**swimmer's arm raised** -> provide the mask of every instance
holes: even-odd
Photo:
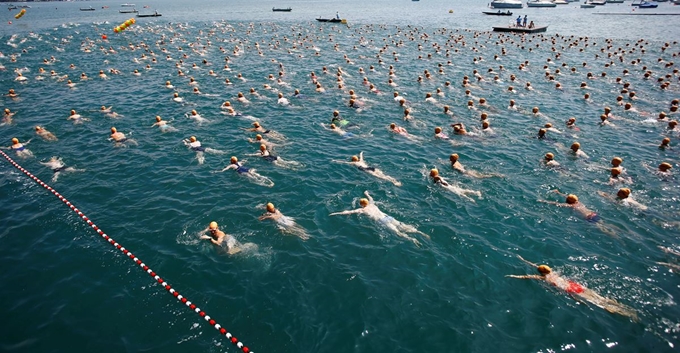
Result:
[[[373,203],[374,201],[372,197],[370,195],[368,191],[365,191],[364,194],[368,199],[370,203]]]
[[[517,256],[518,258],[525,263],[529,265],[534,267],[538,267],[538,265],[529,261],[525,259],[522,256],[518,255]]]

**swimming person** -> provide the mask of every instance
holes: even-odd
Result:
[[[155,123],[150,127],[154,127],[158,126],[161,131],[161,132],[165,133],[166,132],[172,132],[177,131],[177,129],[169,125],[169,122],[164,120],[159,116],[155,116]]]
[[[644,211],[648,209],[648,207],[639,203],[631,197],[630,198],[631,190],[628,188],[622,188],[617,191],[616,197],[605,192],[599,191],[598,192],[599,195],[613,202],[616,202],[626,206],[634,207],[640,210]]]
[[[267,161],[272,162],[277,166],[289,168],[292,167],[300,166],[300,163],[293,161],[286,161],[281,158],[270,153],[265,144],[261,144],[259,148],[259,152],[254,154],[249,154],[252,156],[259,156]]]
[[[297,224],[293,218],[284,215],[275,207],[273,203],[266,203],[266,213],[262,214],[258,219],[261,221],[265,220],[270,219],[276,222],[277,226],[282,232],[291,234],[299,237],[303,240],[309,239],[309,236],[304,229]]]
[[[394,178],[383,173],[381,170],[374,167],[370,167],[364,160],[363,151],[357,156],[352,156],[350,161],[331,160],[334,162],[339,163],[348,164],[356,166],[360,171],[363,171],[377,178],[382,179],[388,181],[392,183],[396,186],[402,186],[402,183],[398,181]]]
[[[88,121],[89,119],[84,117],[79,114],[77,114],[76,110],[71,110],[70,113],[69,118],[68,116],[67,120],[73,120],[74,125],[75,124],[79,124],[85,121]]]
[[[52,169],[53,173],[52,182],[56,182],[61,172],[82,172],[86,170],[82,169],[80,170],[72,167],[66,167],[61,158],[59,157],[53,156],[46,162],[40,162],[40,164],[44,165]]]
[[[11,125],[13,121],[12,118],[16,113],[15,112],[11,112],[11,110],[5,107],[2,122],[0,125]]]
[[[506,277],[524,279],[530,279],[543,280],[552,285],[564,291],[573,297],[578,301],[583,302],[587,302],[597,306],[611,313],[622,315],[630,318],[634,321],[638,321],[637,312],[633,309],[620,303],[613,299],[606,298],[578,283],[564,278],[552,271],[550,267],[546,265],[538,265],[530,262],[518,256],[520,260],[538,269],[539,275],[506,275]]]
[[[560,207],[569,207],[573,209],[579,213],[583,218],[589,222],[594,224],[602,231],[609,235],[614,237],[618,237],[617,232],[611,229],[604,225],[604,222],[602,222],[599,215],[595,212],[589,209],[579,201],[579,199],[576,195],[572,194],[565,194],[561,193],[558,189],[554,189],[553,192],[566,197],[565,203],[561,203],[552,201],[538,199],[539,202],[546,203]]]
[[[385,227],[397,235],[413,242],[417,246],[421,245],[418,240],[408,235],[408,233],[417,233],[428,239],[430,239],[429,235],[419,231],[414,227],[396,220],[383,212],[375,205],[373,198],[369,195],[368,191],[363,192],[367,198],[360,199],[361,208],[332,213],[328,216],[355,214],[364,214],[374,221]]]
[[[58,140],[56,136],[55,135],[44,128],[40,126],[36,126],[35,128],[36,134],[43,138],[44,140],[49,141],[56,141]]]
[[[212,221],[206,229],[202,232],[201,239],[209,240],[213,244],[219,246],[226,246],[228,254],[235,254],[240,252],[241,250],[240,244],[238,242],[233,236],[225,233],[218,228],[218,222]],[[206,231],[209,235],[205,235]]]
[[[203,164],[205,159],[204,154],[205,153],[222,154],[226,152],[210,148],[206,148],[202,146],[200,141],[197,140],[195,136],[192,136],[188,139],[183,139],[183,143],[191,149],[191,150],[196,152],[196,158],[199,164]]]
[[[109,139],[115,142],[114,146],[117,147],[124,147],[126,146],[126,142],[132,144],[137,145],[136,141],[127,138],[122,132],[118,132],[116,128],[114,127],[110,128],[111,133]]]
[[[324,124],[320,124],[324,129],[329,130],[335,133],[336,133],[346,139],[351,138],[355,135],[354,134],[350,132],[348,132],[338,127],[334,124],[330,124],[329,128],[328,126],[327,128]]]
[[[481,192],[469,189],[465,189],[457,186],[452,185],[445,181],[439,174],[438,169],[434,168],[430,170],[430,177],[432,177],[434,184],[438,185],[456,194],[461,197],[470,201],[474,202],[476,201],[467,195],[469,194],[475,195],[481,199]]]
[[[275,183],[268,178],[264,176],[258,174],[254,168],[248,168],[243,166],[238,160],[236,156],[232,156],[230,160],[230,164],[219,171],[223,172],[230,169],[234,169],[238,174],[248,177],[252,181],[257,184],[268,187],[273,187]]]
[[[25,147],[25,145],[29,144],[31,140],[30,139],[24,143],[20,143],[18,138],[12,138],[12,145],[4,148],[9,149],[15,151],[18,157],[27,158],[28,158],[33,156],[32,152]]]
[[[494,173],[489,174],[485,174],[470,170],[468,170],[459,162],[459,158],[458,154],[450,154],[450,160],[452,168],[457,171],[463,174],[476,178],[504,177],[503,175]]]
[[[252,124],[253,128],[240,128],[243,130],[252,132],[256,132],[260,134],[265,134],[270,137],[279,140],[285,140],[285,136],[274,131],[267,129],[266,129],[259,124],[259,122],[253,122]]]

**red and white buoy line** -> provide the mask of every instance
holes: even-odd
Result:
[[[254,353],[245,345],[193,303],[179,293],[131,252],[105,233],[77,208],[70,202],[54,189],[25,169],[18,164],[4,152],[0,152],[11,164],[57,197],[89,225],[105,240],[119,250],[138,265],[152,277],[170,293],[177,299],[202,317],[212,326],[220,332],[220,334],[225,336],[235,345],[245,353]]]

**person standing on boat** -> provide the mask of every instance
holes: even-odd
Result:
[[[340,19],[339,12],[336,12],[336,19]]]
[[[521,24],[522,18],[523,17],[519,16],[518,17],[516,20],[516,27],[521,27]]]
[[[526,27],[527,25],[527,15],[525,15],[523,19],[523,22],[522,27]]]

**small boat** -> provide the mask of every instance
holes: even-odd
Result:
[[[135,7],[135,4],[125,3],[120,5],[122,6],[120,7]]]
[[[137,11],[136,8],[131,9],[119,10],[119,13],[138,13],[138,9]]]
[[[553,3],[557,5],[568,5],[569,3],[568,1],[564,0],[554,0]]]
[[[555,7],[558,5],[553,2],[548,0],[529,0],[531,1],[527,1],[527,7],[540,7],[542,8]]]
[[[136,17],[159,17],[163,15],[161,14],[156,11],[152,14],[137,14]]]
[[[657,8],[658,6],[658,4],[651,3],[647,2],[643,2],[637,5],[640,8]]]
[[[18,5],[18,8],[31,8],[31,6],[27,5]]]
[[[95,8],[94,8],[90,6],[89,8],[80,8],[80,11],[95,11]]]
[[[17,9],[17,6],[13,5],[8,5],[8,10],[13,10]]]
[[[622,3],[625,1],[623,0],[606,0],[606,3]]]
[[[499,9],[497,12],[489,11],[483,11],[482,13],[486,14],[486,15],[505,16],[512,16],[513,13],[508,10],[509,11],[501,12]]]
[[[346,22],[347,21],[343,19],[331,18],[332,19],[317,18],[316,20],[320,22],[321,22],[340,23],[344,21]]]
[[[590,3],[594,5],[601,6],[605,5],[606,4],[606,0],[591,0]]]
[[[584,3],[579,6],[582,8],[595,8],[595,5],[588,1],[585,1]]]
[[[293,9],[289,7],[287,8],[272,8],[272,11],[275,12],[291,12],[292,10]]]
[[[519,0],[494,0],[490,3],[490,7],[495,8],[521,8],[523,7],[523,3]]]

